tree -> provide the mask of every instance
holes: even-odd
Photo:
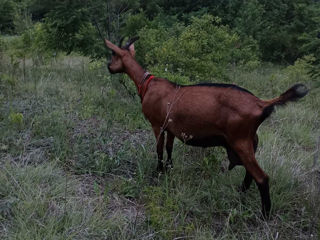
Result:
[[[117,42],[120,38],[120,30],[126,18],[127,14],[137,7],[136,1],[128,0],[117,0],[107,1],[99,0],[95,1],[67,0],[69,1],[58,2],[54,9],[53,9],[45,16],[45,26],[48,36],[48,45],[53,49],[67,52],[68,54],[75,51],[94,58],[99,58],[105,56],[105,49],[102,41],[95,26],[99,24],[102,36]]]
[[[14,29],[14,23],[13,23],[16,12],[16,7],[15,3],[11,0],[0,0],[0,31],[5,33],[9,33],[13,31]]]

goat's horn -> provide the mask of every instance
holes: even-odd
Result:
[[[128,41],[124,47],[126,49],[128,49],[130,46],[132,44],[140,38],[137,36],[135,37],[134,37],[129,40]]]
[[[123,41],[125,37],[124,36],[122,37],[121,38],[119,42],[119,45],[118,45],[121,49]]]

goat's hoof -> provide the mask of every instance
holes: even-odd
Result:
[[[166,169],[166,172],[170,171],[172,168],[173,170],[173,168],[172,164],[166,164],[165,171]]]
[[[156,173],[162,174],[166,171],[165,170],[163,166],[158,166],[156,170],[158,172]]]

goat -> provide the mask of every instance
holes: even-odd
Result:
[[[260,192],[263,216],[267,218],[270,214],[271,204],[269,189],[269,179],[265,172],[260,168],[254,154],[258,144],[258,137],[256,133],[259,126],[273,111],[275,106],[284,104],[290,101],[294,101],[306,95],[309,91],[304,84],[296,84],[278,97],[270,100],[261,100],[245,89],[232,84],[202,84],[182,86],[162,78],[156,77],[147,72],[135,60],[134,42],[139,38],[132,38],[122,47],[116,45],[105,39],[106,46],[112,50],[112,57],[108,67],[110,74],[125,73],[135,82],[141,101],[143,114],[150,122],[157,141],[156,145],[158,158],[157,170],[163,172],[173,163],[171,157],[175,136],[188,145],[204,147],[223,146],[226,150],[230,162],[229,170],[238,165],[244,165],[246,172],[241,188],[244,193],[250,186],[254,178]],[[165,134],[166,132],[166,142],[167,160],[164,167],[163,153]]]

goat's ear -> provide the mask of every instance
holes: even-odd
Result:
[[[121,55],[121,54],[123,50],[114,44],[109,41],[110,40],[105,39],[105,43],[107,47],[116,53],[116,54]]]
[[[135,51],[134,44],[131,44],[128,49],[130,53],[134,58],[135,56]]]

